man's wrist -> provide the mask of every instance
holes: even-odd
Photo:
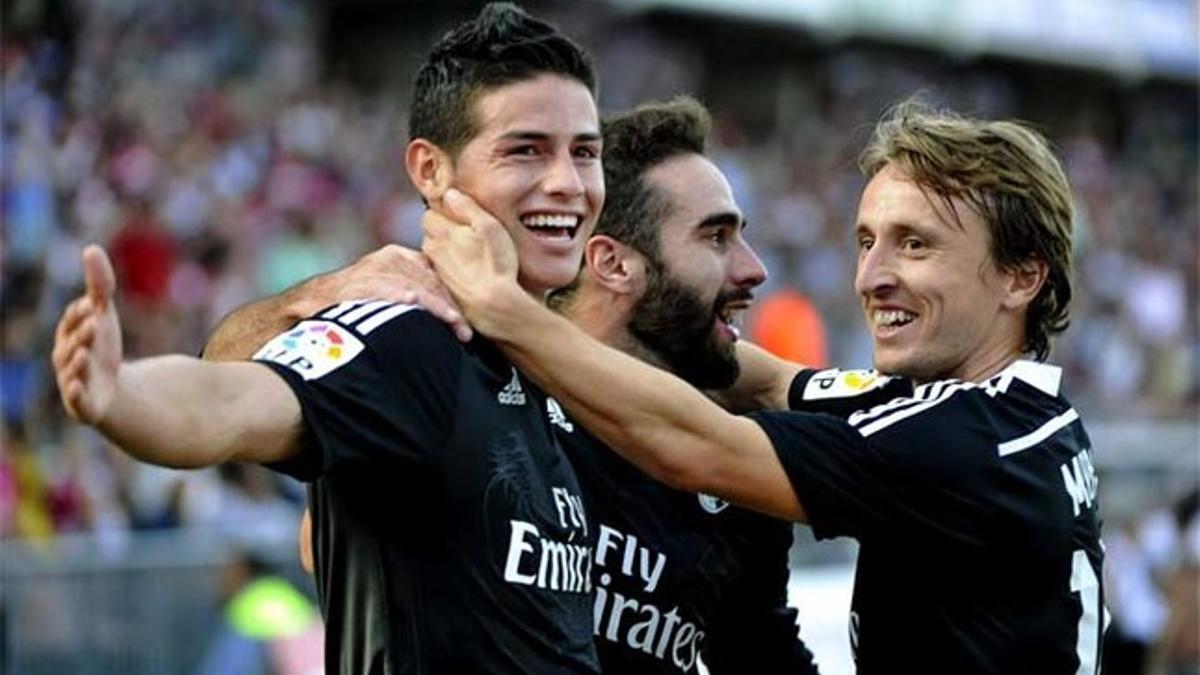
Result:
[[[537,311],[545,308],[514,281],[494,285],[488,292],[484,301],[480,303],[479,310],[471,320],[473,328],[497,341],[508,341],[518,336],[520,329],[525,328],[530,321],[536,321],[538,317]]]

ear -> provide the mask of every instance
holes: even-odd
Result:
[[[411,141],[406,148],[405,155],[406,168],[412,183],[428,204],[433,204],[440,201],[445,192],[452,186],[454,175],[453,162],[449,154],[437,145],[423,138],[418,138]]]
[[[1038,258],[1030,258],[1015,265],[1004,273],[1008,276],[1006,293],[1002,303],[1004,308],[1015,311],[1027,308],[1037,296],[1044,284],[1048,276],[1048,266],[1046,262]]]
[[[587,272],[598,284],[615,293],[623,295],[631,295],[640,294],[644,288],[646,275],[646,261],[643,255],[630,247],[607,235],[594,235],[586,242],[584,250],[584,265]]]

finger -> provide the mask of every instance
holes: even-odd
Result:
[[[456,189],[451,188],[445,193],[444,202],[448,215],[476,227],[483,222],[495,222],[495,217],[480,206],[471,197]]]
[[[406,264],[419,268],[429,268],[430,263],[427,258],[421,251],[397,245],[392,243],[389,248],[393,249],[397,258]]]
[[[90,348],[82,346],[74,351],[69,362],[66,372],[68,381],[78,382],[85,384],[90,380],[87,366],[90,358]]]
[[[89,315],[93,308],[92,300],[86,296],[83,296],[70,303],[64,311],[56,329],[56,339],[64,337],[74,330],[80,321],[85,317]]]
[[[83,388],[77,381],[71,381],[60,387],[60,397],[64,406],[68,413],[73,419],[80,420],[79,403],[82,397]]]
[[[69,363],[72,356],[78,348],[90,348],[94,340],[95,328],[94,321],[90,320],[82,324],[56,344],[53,356],[56,367]]]
[[[87,294],[97,308],[102,311],[107,307],[115,291],[115,275],[110,261],[103,248],[95,245],[88,245],[83,252],[84,273],[87,289]]]
[[[55,330],[55,334],[54,345],[52,349],[52,362],[57,368],[62,360],[65,347],[71,328],[76,321],[77,309],[79,303],[78,299],[68,305],[64,311],[57,324]]]
[[[460,191],[452,188],[445,194],[445,201],[449,209],[461,217],[467,219],[472,229],[483,234],[493,246],[504,245],[504,238],[510,237],[508,232],[495,217],[478,205],[471,197]]]
[[[63,395],[64,405],[71,416],[78,421],[86,423],[91,419],[91,413],[86,394],[86,388],[80,381],[72,381]]]
[[[455,228],[464,227],[463,223],[453,220],[442,213],[431,209],[422,216],[422,225],[425,236],[421,249],[427,254],[429,241],[442,241]]]
[[[96,329],[96,317],[90,314],[79,326],[75,332],[75,343],[82,346],[90,348],[94,341]]]
[[[83,368],[88,356],[86,349],[73,355],[67,368],[60,372],[58,379],[60,397],[68,413],[74,418],[82,421],[83,407],[86,391],[85,383],[81,376]]]
[[[416,302],[448,326],[455,334],[458,339],[463,342],[468,342],[471,338],[472,330],[456,304],[448,297],[436,292],[424,288],[416,294]]]

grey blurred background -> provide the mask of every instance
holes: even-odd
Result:
[[[203,665],[230,619],[222,606],[240,587],[230,572],[246,555],[312,597],[312,584],[297,568],[295,541],[303,487],[253,466],[184,473],[137,465],[64,417],[47,361],[54,320],[81,283],[79,252],[88,241],[106,244],[117,266],[128,355],[197,351],[216,320],[238,305],[340,265],[384,242],[418,245],[421,204],[402,170],[408,88],[420,55],[439,33],[478,10],[479,2],[131,0],[7,0],[2,4],[0,170],[0,425],[0,673],[216,673]],[[801,355],[813,362],[869,367],[870,346],[851,287],[854,258],[849,226],[862,184],[854,160],[873,123],[889,105],[916,92],[966,113],[1027,119],[1055,142],[1076,198],[1076,294],[1071,328],[1052,351],[1073,400],[1088,420],[1101,478],[1110,607],[1119,628],[1105,673],[1195,673],[1200,664],[1196,571],[1200,542],[1196,508],[1200,439],[1198,136],[1200,63],[1196,0],[565,0],[522,3],[587,45],[600,67],[602,111],[691,92],[714,111],[717,157],[751,223],[748,233],[772,274],[758,297],[783,309],[749,318],[750,334],[770,343],[780,320],[810,325]],[[851,672],[844,628],[853,548],[842,542],[818,544],[798,528],[792,584],[804,628],[827,674]]]

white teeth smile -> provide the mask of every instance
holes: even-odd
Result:
[[[873,314],[873,319],[875,324],[881,326],[889,327],[905,325],[916,318],[916,314],[902,310],[876,310]]]
[[[578,226],[579,220],[579,216],[575,215],[561,214],[533,214],[525,217],[521,219],[522,224],[528,227],[541,228],[565,228],[572,229]]]

